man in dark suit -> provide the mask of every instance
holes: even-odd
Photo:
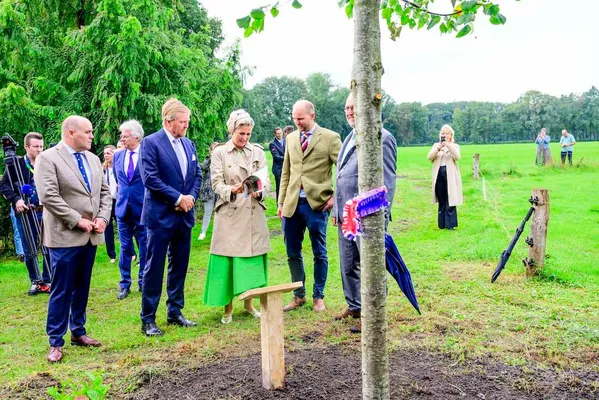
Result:
[[[39,200],[34,179],[34,170],[37,157],[43,150],[43,136],[36,132],[29,132],[24,139],[24,146],[26,150],[26,157],[19,157],[13,168],[7,168],[0,184],[0,191],[5,198],[10,201],[15,212],[17,229],[24,247],[25,261],[31,284],[27,294],[31,296],[41,293],[50,293],[50,286],[51,278],[47,255],[43,259],[43,274],[40,276],[38,257],[40,230],[42,219],[42,207]],[[32,185],[33,192],[30,197],[28,206],[23,198],[19,181],[21,185]]]
[[[285,141],[282,137],[282,129],[278,126],[274,131],[275,139],[270,143],[269,148],[272,155],[273,161],[272,172],[275,178],[276,188],[276,197],[278,200],[279,192],[280,180],[281,176],[285,152]]]
[[[102,166],[98,157],[90,151],[93,137],[93,127],[88,119],[78,116],[70,116],[62,123],[62,142],[38,155],[34,176],[40,201],[43,205],[43,244],[49,249],[53,279],[49,301],[46,331],[49,337],[50,349],[47,359],[53,363],[61,361],[63,357],[64,335],[69,325],[71,332],[71,345],[100,347],[100,342],[87,336],[85,327],[87,306],[92,270],[98,244],[104,243],[104,231],[111,212],[112,201],[108,185],[103,175]]]
[[[156,336],[164,334],[155,324],[155,317],[161,296],[165,261],[168,249],[167,304],[167,323],[187,327],[195,326],[195,323],[184,318],[181,311],[184,306],[184,285],[188,267],[191,244],[191,231],[194,224],[194,204],[198,196],[201,183],[201,176],[194,142],[185,137],[190,118],[190,111],[180,100],[170,99],[163,106],[162,111],[163,129],[145,138],[141,146],[141,176],[146,189],[142,214],[142,222],[147,228],[147,254],[142,287],[142,332],[148,336]]]
[[[145,188],[141,177],[139,165],[140,147],[144,132],[140,123],[134,119],[123,123],[119,129],[121,133],[120,140],[124,144],[124,149],[114,154],[113,169],[115,178],[118,184],[115,212],[117,220],[121,249],[119,260],[119,267],[121,275],[120,290],[117,297],[120,301],[129,295],[132,282],[131,275],[132,254],[134,254],[133,240],[134,236],[137,240],[139,251],[139,263],[138,283],[139,291],[142,291],[143,273],[146,263],[146,230],[141,222],[141,218]]]
[[[343,207],[346,201],[358,195],[359,191],[358,184],[358,159],[356,145],[356,133],[353,129],[345,140],[339,153],[334,206],[332,216],[333,225],[338,227],[340,267],[345,298],[348,305],[347,310],[340,315],[335,317],[336,321],[350,317],[360,320],[361,312],[361,295],[359,242],[346,239],[343,235],[341,228],[341,223],[343,215]],[[387,200],[392,205],[395,192],[396,182],[396,169],[397,147],[395,137],[383,128],[382,135],[384,185],[387,189]],[[346,101],[345,110],[346,119],[351,127],[355,128],[354,101],[351,93]],[[390,205],[385,211],[385,227],[391,219]],[[356,333],[360,332],[360,326],[351,327],[352,332]]]

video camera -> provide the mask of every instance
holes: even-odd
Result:
[[[5,154],[5,158],[12,157],[16,157],[16,150],[18,146],[18,143],[7,133],[6,132],[2,138],[1,138],[3,150]]]

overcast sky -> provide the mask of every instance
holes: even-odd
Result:
[[[537,90],[557,96],[564,94],[585,92],[593,85],[599,86],[599,0],[564,1],[560,0],[500,0],[501,12],[508,18],[505,26],[493,26],[481,13],[475,25],[474,34],[460,39],[440,34],[438,29],[416,31],[404,30],[398,42],[390,41],[385,25],[381,24],[383,38],[382,53],[385,70],[382,87],[399,102],[417,101],[424,103],[469,100],[511,102],[527,90]],[[313,72],[328,72],[338,86],[349,86],[353,56],[353,24],[337,6],[337,0],[301,0],[303,8],[297,11],[289,6],[281,9],[278,18],[267,17],[264,32],[243,40],[243,32],[236,24],[236,19],[247,15],[253,7],[269,4],[269,0],[199,0],[212,16],[222,19],[227,43],[232,43],[238,37],[242,38],[242,64],[254,67],[254,75],[249,78],[246,86],[250,87],[268,77],[285,75],[304,78]],[[450,0],[433,3],[434,11],[443,12],[451,11]]]

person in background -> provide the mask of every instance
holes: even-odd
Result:
[[[111,198],[112,200],[111,213],[109,221],[104,232],[106,245],[106,250],[111,264],[115,263],[116,259],[115,237],[114,232],[114,227],[116,219],[115,214],[115,208],[117,189],[117,183],[114,175],[113,162],[113,157],[116,150],[116,147],[112,145],[106,145],[103,150],[104,161],[103,165],[104,175],[110,190]]]
[[[44,257],[43,264],[43,272],[40,276],[39,266],[40,230],[42,219],[42,212],[43,208],[39,200],[37,189],[37,182],[34,177],[34,172],[37,165],[36,161],[43,150],[43,136],[36,132],[29,132],[24,139],[24,145],[27,155],[18,158],[14,169],[5,172],[0,183],[0,193],[11,203],[15,213],[17,230],[22,244],[25,257],[25,262],[31,283],[27,294],[31,296],[40,293],[49,293],[51,280],[50,265],[48,265],[48,257]],[[22,188],[18,186],[19,176],[24,180],[20,183],[30,185],[33,190],[29,200],[29,205],[26,204],[26,200],[22,194]],[[32,227],[30,231],[27,227]]]
[[[536,165],[539,166],[548,165],[552,163],[552,157],[549,145],[550,141],[550,137],[547,133],[546,128],[542,128],[537,137],[535,141],[537,145],[536,160]]]
[[[202,230],[197,240],[204,240],[211,220],[212,214],[216,200],[215,194],[213,190],[210,176],[211,157],[214,150],[219,144],[217,141],[211,144],[207,157],[200,166],[200,169],[202,173],[202,183],[199,194],[199,200],[203,202],[203,207]]]
[[[270,241],[263,201],[270,186],[267,175],[262,190],[245,194],[244,180],[256,172],[266,167],[266,156],[261,148],[249,143],[254,123],[250,115],[244,109],[231,112],[227,125],[231,138],[228,142],[214,150],[211,162],[211,172],[212,186],[217,196],[214,227],[210,251],[210,259],[205,284],[204,303],[209,306],[224,306],[224,313],[220,323],[227,324],[232,321],[233,306],[232,299],[245,291],[267,285],[267,254],[270,250]],[[244,302],[245,311],[259,318],[261,314],[253,307],[251,299]]]
[[[121,278],[119,285],[120,289],[117,298],[122,301],[129,295],[132,282],[131,275],[132,254],[134,254],[133,238],[137,239],[139,255],[138,290],[142,292],[143,276],[143,271],[146,264],[146,249],[147,239],[146,230],[141,221],[144,193],[144,186],[141,178],[139,165],[140,145],[143,139],[144,132],[140,123],[135,120],[130,120],[120,124],[120,142],[124,144],[124,150],[116,153],[114,157],[114,176],[118,183],[118,189],[115,208],[115,212],[120,240],[121,252],[119,259],[119,267]]]
[[[14,210],[11,206],[10,209],[10,216],[13,229],[13,239],[16,253],[19,261],[24,263],[25,257],[22,242],[19,232],[15,215]]]
[[[278,200],[280,181],[281,175],[285,152],[285,141],[282,136],[283,136],[282,129],[278,127],[274,129],[274,140],[270,143],[269,148],[273,159],[272,172],[275,178],[276,190],[276,197]]]
[[[561,160],[562,166],[565,165],[566,157],[568,158],[569,165],[572,166],[573,147],[576,143],[574,136],[568,133],[566,129],[562,130],[562,135],[560,139],[561,155]]]
[[[432,175],[432,203],[438,203],[438,225],[439,229],[443,229],[454,230],[458,225],[456,206],[463,204],[462,185],[462,181],[459,168],[456,162],[460,159],[460,148],[455,142],[453,129],[448,125],[444,125],[441,129],[439,136],[439,142],[433,145],[427,157],[433,164]]]
[[[284,129],[284,134],[283,139],[286,139],[288,135],[294,131],[296,129],[292,126],[290,125],[286,125]]]

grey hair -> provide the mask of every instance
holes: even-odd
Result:
[[[230,116],[227,122],[227,126],[228,130],[231,135],[241,126],[248,126],[253,128],[254,124],[254,120],[251,117],[249,113],[242,109],[240,109],[235,111],[231,112]]]
[[[136,120],[128,120],[121,124],[119,128],[120,132],[123,133],[127,131],[130,131],[132,137],[137,137],[141,143],[144,136],[144,131],[141,124]]]

